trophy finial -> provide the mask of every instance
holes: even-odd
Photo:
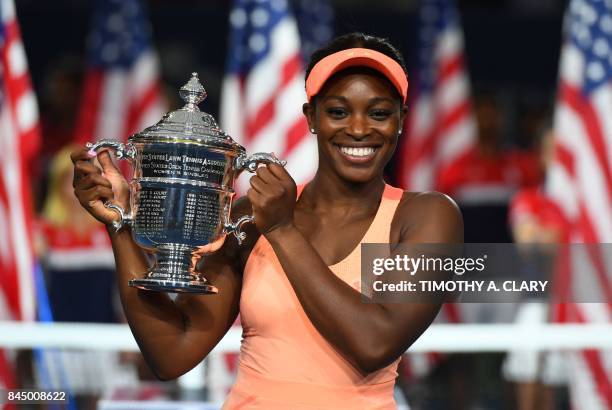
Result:
[[[183,108],[184,109],[192,111],[199,111],[198,104],[204,100],[207,96],[207,92],[200,82],[198,76],[198,72],[193,72],[188,82],[180,88],[179,95],[184,100],[186,104]]]

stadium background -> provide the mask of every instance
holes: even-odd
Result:
[[[492,96],[502,120],[499,137],[503,147],[529,151],[542,128],[551,121],[558,81],[563,19],[567,2],[560,0],[509,0],[503,1],[466,0],[457,2],[464,37],[466,69],[471,83],[471,94]],[[64,98],[59,104],[66,116],[58,119],[73,122],[80,106],[80,85],[85,73],[86,40],[91,27],[95,2],[70,0],[43,2],[32,0],[16,0],[16,7],[34,88],[39,102],[41,121],[58,122],[54,115],[58,97]],[[230,1],[175,1],[153,0],[146,2],[152,30],[152,44],[160,56],[163,93],[170,107],[179,106],[177,91],[192,71],[198,71],[209,95],[201,109],[220,118],[219,106],[228,50],[229,16],[232,5]],[[406,369],[401,384],[413,409],[462,408],[517,408],[512,385],[500,375],[504,353],[474,354],[427,354],[427,364]],[[337,34],[354,31],[361,31],[389,38],[403,52],[412,79],[417,76],[419,18],[417,1],[364,1],[337,0],[330,3],[333,9],[333,31]],[[96,408],[95,398],[106,395],[114,400],[125,399],[177,398],[201,400],[218,398],[211,393],[212,385],[226,383],[236,356],[221,357],[220,361],[226,368],[211,372],[211,368],[221,365],[210,363],[204,387],[197,381],[198,373],[182,385],[196,387],[179,389],[172,383],[160,386],[155,383],[138,357],[126,353],[125,362],[136,365],[139,378],[148,382],[122,390],[85,395],[78,403],[79,408]],[[492,217],[493,224],[481,222],[482,208],[465,209],[466,223],[474,237],[488,242],[509,241],[506,202]],[[48,188],[48,162],[52,154],[74,137],[67,133],[61,142],[42,133],[41,162],[34,164],[34,195],[37,211],[41,211]],[[568,389],[561,387],[555,390],[554,408],[569,408]],[[397,182],[399,162],[396,158],[389,168],[389,180]],[[55,94],[58,75],[65,75],[61,96]],[[26,353],[18,357],[20,365],[30,360]],[[52,359],[61,367],[67,358]],[[32,384],[37,376],[25,374]],[[103,362],[104,358],[92,356],[91,360]],[[601,408],[584,405],[585,409]]]

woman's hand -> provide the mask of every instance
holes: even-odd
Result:
[[[129,208],[129,186],[125,178],[114,164],[109,151],[101,151],[96,155],[91,156],[91,152],[84,148],[70,154],[74,167],[74,174],[73,185],[76,196],[83,207],[100,222],[109,225],[119,217],[116,212],[103,206],[106,201],[110,201],[122,207],[127,212]],[[93,163],[95,157],[102,168],[101,169]]]
[[[283,166],[274,163],[258,167],[255,175],[250,180],[251,188],[246,192],[253,209],[254,221],[259,231],[265,235],[279,228],[287,227],[293,225],[293,215],[296,199],[296,193],[297,191],[295,182]]]

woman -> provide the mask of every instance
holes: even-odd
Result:
[[[104,227],[82,208],[73,194],[73,166],[68,155],[78,147],[70,145],[59,150],[50,163],[48,189],[39,223],[38,241],[38,255],[42,261],[48,286],[50,307],[54,320],[61,322],[87,322],[114,323],[122,319],[116,303],[116,288],[114,282],[114,264],[111,245]],[[57,351],[44,351],[42,358],[44,366],[34,366],[37,385],[55,389],[69,389],[75,396],[79,408],[94,409],[101,394],[117,387],[119,383],[133,384],[138,381],[136,369],[123,361],[120,352],[104,351],[65,349]],[[83,291],[85,285],[88,291]]]
[[[183,374],[202,360],[225,334],[240,311],[244,330],[238,378],[225,404],[224,409],[394,409],[393,386],[399,357],[427,328],[439,310],[439,304],[364,304],[360,292],[360,242],[424,243],[422,242],[462,242],[462,224],[459,212],[450,199],[437,193],[405,193],[384,183],[382,171],[394,152],[406,110],[407,81],[400,53],[384,40],[356,33],[337,38],[329,46],[314,53],[307,74],[306,88],[309,101],[302,107],[310,127],[318,139],[319,167],[313,180],[299,191],[284,167],[273,165],[258,168],[246,197],[237,200],[232,212],[238,216],[253,211],[256,225],[249,227],[247,243],[240,246],[229,237],[221,250],[202,260],[210,279],[219,289],[219,295],[212,297],[179,296],[174,302],[165,294],[139,291],[126,286],[132,272],[145,272],[148,261],[126,230],[115,233],[109,230],[116,257],[121,297],[129,324],[148,363],[159,378],[168,380]],[[75,192],[82,205],[108,226],[117,216],[102,205],[106,198],[127,205],[128,186],[105,151],[97,155],[102,172],[90,162],[94,155],[83,150],[72,154],[76,169]]]

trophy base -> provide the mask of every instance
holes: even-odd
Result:
[[[154,291],[158,291],[178,293],[207,294],[218,294],[218,288],[203,281],[192,281],[190,282],[158,279],[134,279],[129,281],[130,286],[145,290]]]
[[[219,289],[210,284],[200,273],[196,272],[195,265],[199,256],[194,256],[190,247],[178,244],[166,244],[159,247],[156,256],[156,263],[148,271],[145,278],[141,279],[133,279],[129,281],[129,285],[143,290],[163,292],[199,294],[217,294]]]

